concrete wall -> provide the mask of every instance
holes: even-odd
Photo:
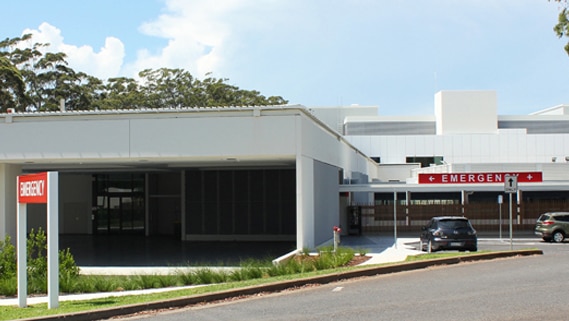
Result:
[[[315,244],[320,244],[330,239],[333,235],[332,230],[334,226],[341,226],[340,216],[339,199],[338,168],[318,161],[314,161],[314,184],[313,188],[314,192],[314,221],[315,231],[314,240]],[[338,195],[337,199],[331,199],[330,195]]]
[[[321,125],[304,116],[299,116],[296,126],[300,129],[297,139],[298,148],[297,161],[297,232],[297,246],[301,248],[306,247],[313,248],[334,236],[331,232],[332,226],[340,224],[339,203],[339,169],[343,169],[344,180],[362,183],[367,183],[372,179],[377,177],[377,164],[357,150],[345,143],[341,137],[323,129]],[[369,193],[361,193],[361,198],[367,201],[371,198]]]
[[[60,223],[59,231],[63,234],[92,234],[92,222],[91,218],[92,214],[92,179],[91,175],[73,175],[65,174],[59,176],[60,191],[59,195],[60,211],[59,223]]]
[[[356,116],[371,117],[378,115],[378,106],[363,106],[356,105],[352,106],[326,107],[313,107],[308,110],[313,114],[320,120],[339,133],[343,134],[343,127],[346,117],[352,117]]]
[[[17,176],[21,174],[21,166],[17,165],[0,164],[0,240],[3,242],[6,236],[10,236],[10,237],[14,243],[16,240],[16,230],[17,196],[16,192]]]
[[[495,91],[440,91],[435,96],[435,103],[436,131],[438,135],[451,134],[462,134],[497,133],[497,99]]]
[[[295,116],[269,117],[222,117],[218,115],[207,117],[192,117],[172,114],[162,115],[157,114],[156,118],[111,119],[99,118],[79,118],[75,121],[70,121],[62,116],[43,119],[39,121],[32,117],[26,118],[14,118],[12,123],[0,123],[0,136],[5,137],[18,137],[18,140],[5,140],[0,143],[0,161],[5,160],[60,160],[70,159],[79,161],[142,158],[194,157],[256,155],[295,155],[294,124]]]
[[[355,136],[346,137],[350,142],[360,148],[364,153],[372,155],[381,155],[382,164],[398,164],[405,163],[408,156],[443,156],[445,161],[449,163],[488,163],[533,162],[538,163],[551,162],[554,156],[558,162],[565,162],[565,156],[569,156],[569,134],[552,134],[530,135],[517,131],[506,131],[505,133],[497,134],[426,136],[377,136],[373,137]]]

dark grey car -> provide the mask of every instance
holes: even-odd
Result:
[[[446,250],[473,251],[477,251],[477,235],[476,231],[472,226],[470,222],[466,217],[458,216],[439,216],[431,219],[428,225],[423,227],[420,237],[420,246],[421,250],[431,251]]]
[[[544,241],[553,241],[557,243],[563,242],[565,238],[569,235],[569,212],[549,212],[541,215],[536,222],[535,229],[535,234],[543,238]]]

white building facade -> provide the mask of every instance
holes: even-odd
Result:
[[[540,172],[544,178],[541,182],[521,184],[513,199],[518,205],[517,212],[524,212],[521,205],[525,201],[548,198],[567,202],[569,198],[569,106],[562,105],[527,115],[513,116],[497,114],[497,94],[493,91],[441,91],[434,96],[434,111],[432,115],[418,116],[381,116],[366,106],[367,115],[357,115],[353,112],[337,111],[337,115],[344,115],[342,133],[347,140],[379,164],[379,180],[367,185],[340,186],[344,192],[367,191],[375,194],[375,203],[381,203],[394,198],[394,193],[401,193],[397,199],[399,203],[411,204],[412,199],[456,199],[461,205],[476,199],[497,202],[499,195],[504,194],[504,183],[464,184],[418,184],[418,175],[422,173],[511,173]],[[525,216],[520,214],[521,220],[529,225],[534,223],[540,209],[527,208]],[[358,108],[357,105],[338,109]],[[313,109],[313,113],[318,116],[319,110]]]
[[[16,177],[23,174],[46,171],[59,171],[60,234],[111,234],[178,235],[181,240],[207,240],[296,241],[298,248],[317,246],[330,238],[332,226],[340,224],[339,184],[345,180],[352,181],[377,179],[377,165],[337,133],[312,115],[302,105],[270,107],[192,108],[184,109],[75,112],[15,113],[0,115],[0,135],[5,138],[0,142],[0,238],[9,235],[14,238],[16,227]],[[45,226],[45,210],[41,207],[28,206],[28,228]]]
[[[519,224],[531,224],[537,209],[518,205],[540,199],[569,200],[569,107],[562,105],[529,115],[505,116],[497,114],[497,94],[492,91],[443,91],[435,94],[433,114],[424,116],[380,116],[377,107],[363,106],[305,108],[300,105],[283,106],[103,111],[0,114],[0,196],[0,237],[14,236],[16,229],[16,179],[18,175],[47,171],[59,171],[59,231],[63,234],[109,235],[114,234],[173,235],[183,241],[294,241],[298,249],[313,248],[330,240],[333,226],[350,226],[350,204],[404,204],[404,218],[394,224],[416,226],[422,223],[423,217],[413,222],[412,202],[455,202],[462,206],[472,201],[495,201],[498,195],[504,194],[504,184],[419,184],[418,175],[428,173],[502,173],[541,172],[542,182],[522,184],[514,197]],[[28,206],[28,228],[45,226],[45,210],[40,206]],[[370,225],[388,224],[378,216],[365,222]]]

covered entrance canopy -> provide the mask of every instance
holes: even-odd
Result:
[[[18,140],[3,140],[0,144],[0,235],[13,235],[15,231],[15,190],[8,185],[18,174],[42,171],[56,171],[60,173],[60,231],[65,234],[89,234],[112,235],[117,234],[172,235],[180,240],[223,241],[295,241],[298,248],[313,247],[326,241],[330,237],[329,228],[339,223],[338,185],[340,181],[376,177],[377,165],[301,106],[284,106],[208,108],[183,108],[177,109],[31,113],[0,114],[0,134],[4,137],[18,137]]]

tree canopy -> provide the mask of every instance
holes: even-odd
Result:
[[[569,5],[568,0],[548,0],[553,1],[559,3],[560,7],[560,11],[558,16],[558,20],[557,24],[553,28],[558,37],[569,37]],[[564,48],[569,56],[569,41]]]
[[[18,111],[46,111],[59,110],[63,103],[66,110],[94,110],[117,109],[158,108],[207,107],[281,105],[289,102],[280,96],[265,97],[259,91],[242,89],[228,83],[228,79],[215,78],[210,73],[202,80],[196,78],[187,70],[164,68],[143,70],[138,73],[138,78],[119,77],[102,80],[82,72],[78,72],[69,67],[64,53],[41,52],[48,44],[36,43],[25,45],[32,42],[32,34],[26,34],[21,37],[7,38],[0,42],[0,112],[6,112],[7,108],[12,108]]]

